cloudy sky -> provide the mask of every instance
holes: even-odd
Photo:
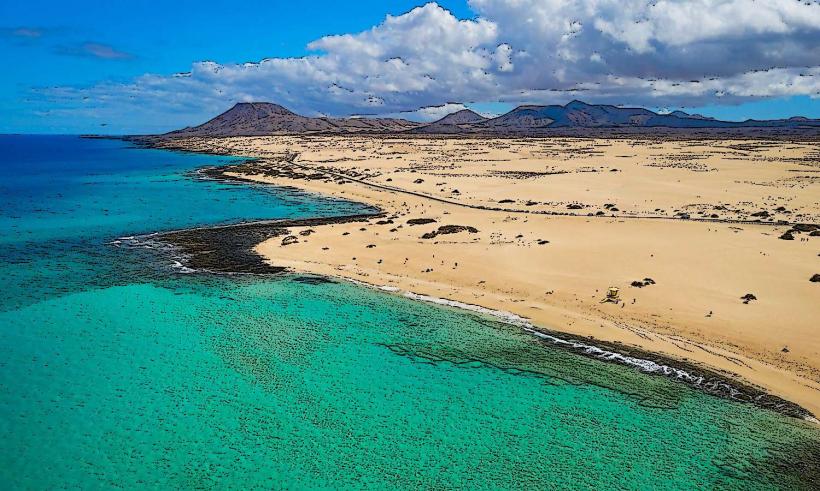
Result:
[[[573,99],[664,109],[683,108],[726,119],[771,118],[799,115],[820,117],[820,2],[804,0],[457,0],[423,3],[403,0],[341,2],[209,1],[149,2],[50,2],[32,0],[0,4],[0,56],[5,67],[0,83],[0,132],[158,132],[201,122],[240,101],[275,101],[305,115],[397,115],[429,121],[466,106],[487,114],[501,113],[519,104],[565,103]]]

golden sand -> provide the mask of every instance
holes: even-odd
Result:
[[[820,151],[816,144],[799,142],[620,139],[413,139],[358,137],[237,137],[217,139],[193,139],[175,143],[189,149],[261,157],[261,162],[238,170],[247,178],[372,204],[385,211],[387,216],[367,222],[318,226],[308,236],[293,228],[297,242],[283,246],[281,236],[260,244],[256,250],[274,264],[306,272],[341,277],[514,313],[552,330],[633,346],[712,368],[753,384],[820,414],[820,284],[808,281],[820,268],[820,239],[803,232],[790,241],[777,238],[791,227],[766,222],[820,223]],[[469,226],[477,230],[421,238],[445,225]],[[621,304],[599,303],[610,285],[620,288]],[[430,218],[436,222],[410,226],[408,219]],[[655,282],[640,288],[629,285],[648,278]],[[740,298],[749,292],[758,299],[745,303]],[[682,220],[681,215],[705,221]]]

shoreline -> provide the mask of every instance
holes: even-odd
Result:
[[[273,219],[207,227],[199,227],[154,233],[135,237],[138,239],[150,237],[151,240],[172,245],[188,262],[184,266],[192,270],[213,273],[276,274],[287,271],[287,268],[269,264],[263,257],[254,252],[254,247],[261,241],[286,235],[290,227],[305,227],[358,222],[383,216],[383,214],[362,214],[333,217],[321,217],[298,219]]]
[[[390,192],[402,193],[428,200],[437,201],[448,205],[471,208],[477,210],[533,215],[582,218],[587,219],[650,220],[728,224],[775,227],[813,225],[804,221],[794,221],[780,220],[776,222],[757,219],[735,219],[667,216],[661,215],[633,215],[621,214],[599,215],[590,213],[584,214],[565,212],[515,209],[466,204],[404,189],[376,184],[342,174],[335,174],[339,179]],[[171,151],[241,158],[246,160],[239,164],[228,164],[221,167],[235,167],[245,165],[254,165],[264,163],[266,159],[261,157],[251,157],[233,154],[229,151],[217,151],[213,149],[205,149],[189,148],[171,143],[166,138],[156,141],[141,139],[133,140],[128,137],[116,138],[129,141],[143,147]],[[204,167],[193,172],[208,179],[232,183],[271,184],[263,180],[252,178],[241,172],[235,172],[231,175],[226,174],[227,170],[219,167]],[[310,168],[294,161],[299,156],[295,153],[291,159],[277,162],[310,171]],[[278,186],[292,188],[304,191],[310,191],[296,186]],[[480,140],[481,136],[472,136],[464,138],[475,138]],[[323,170],[328,174],[334,173]]]
[[[648,351],[595,339],[585,339],[581,341],[572,338],[570,333],[535,325],[527,319],[510,312],[494,310],[475,304],[467,304],[462,302],[405,291],[388,286],[371,284],[343,277],[334,277],[338,279],[381,291],[398,295],[417,301],[453,308],[467,312],[490,316],[501,322],[519,327],[541,340],[550,347],[567,350],[579,355],[605,362],[618,364],[630,367],[651,376],[663,376],[684,384],[692,388],[716,397],[743,403],[748,403],[792,417],[799,418],[816,424],[820,422],[812,413],[799,405],[771,394],[761,389],[691,363],[687,363]]]
[[[362,223],[372,219],[386,217],[387,213],[381,211],[370,214],[322,218],[267,220],[210,227],[202,227],[151,234],[151,238],[170,244],[186,255],[187,263],[182,266],[196,272],[223,274],[315,274],[322,278],[334,278],[412,299],[490,316],[502,322],[517,326],[528,332],[550,347],[567,350],[583,356],[605,362],[626,365],[651,376],[664,376],[719,398],[752,404],[784,415],[818,423],[812,412],[797,403],[789,401],[753,384],[697,364],[636,347],[543,327],[520,315],[465,302],[422,294],[387,285],[371,283],[344,276],[295,270],[286,266],[277,266],[266,260],[255,248],[266,240],[287,235],[291,227],[315,227],[337,224]],[[199,169],[209,178],[235,182],[261,184],[254,179],[230,174],[232,165]]]

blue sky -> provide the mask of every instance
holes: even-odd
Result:
[[[787,1],[771,8],[779,23],[756,25],[751,30],[723,27],[695,38],[673,11],[660,11],[649,2],[641,18],[655,19],[660,27],[649,34],[624,31],[635,20],[593,3],[597,11],[545,10],[546,1],[528,6],[528,1],[475,0],[440,1],[405,14],[423,3],[403,0],[339,2],[245,1],[107,2],[32,0],[0,3],[0,57],[5,68],[0,81],[0,132],[153,132],[199,122],[238,101],[263,98],[309,114],[406,114],[422,106],[473,107],[486,113],[501,112],[520,103],[558,103],[576,99],[692,111],[725,119],[772,118],[800,115],[820,118],[817,80],[820,57],[816,3],[797,13]],[[714,45],[722,48],[770,46],[778,55],[760,55],[760,48],[746,56],[749,63],[725,62]],[[768,67],[779,67],[763,80],[758,71]],[[671,40],[665,33],[678,27],[683,34]],[[725,25],[737,24],[737,16],[728,11]],[[692,58],[693,49],[708,54]],[[172,76],[180,72],[193,72],[183,78]]]
[[[48,121],[39,121],[28,112],[39,105],[30,103],[32,88],[71,85],[90,85],[102,80],[125,81],[145,73],[171,74],[188,69],[194,61],[213,60],[223,63],[238,63],[272,57],[293,57],[306,55],[308,43],[325,35],[361,31],[377,24],[389,13],[402,14],[420,3],[410,0],[358,0],[354,2],[319,1],[243,0],[239,1],[189,0],[162,1],[138,0],[127,1],[28,0],[0,2],[0,60],[9,68],[0,79],[0,132],[53,132]],[[128,55],[119,58],[96,56],[81,49],[88,43],[103,45]],[[440,2],[458,16],[472,16],[466,1],[445,2]],[[87,131],[100,131],[90,125]]]

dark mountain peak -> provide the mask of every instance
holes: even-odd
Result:
[[[705,116],[698,114],[691,114],[680,110],[675,110],[677,111],[670,112],[669,115],[681,118],[686,118],[704,120],[714,120],[714,118]]]
[[[295,113],[280,105],[274,103],[262,102],[238,102],[230,109],[222,114],[227,114],[233,112],[254,112],[259,114],[288,116],[295,115]]]
[[[578,100],[572,100],[571,102],[567,103],[564,107],[567,109],[584,109],[588,108],[593,107],[593,106],[582,101]]]
[[[456,112],[449,114],[433,123],[431,124],[462,124],[479,122],[488,119],[469,109],[463,109]]]
[[[486,121],[488,119],[468,109],[463,109],[448,115],[432,123],[414,129],[410,132],[416,133],[431,134],[447,134],[460,133],[464,131],[469,131],[470,126],[476,124]]]

